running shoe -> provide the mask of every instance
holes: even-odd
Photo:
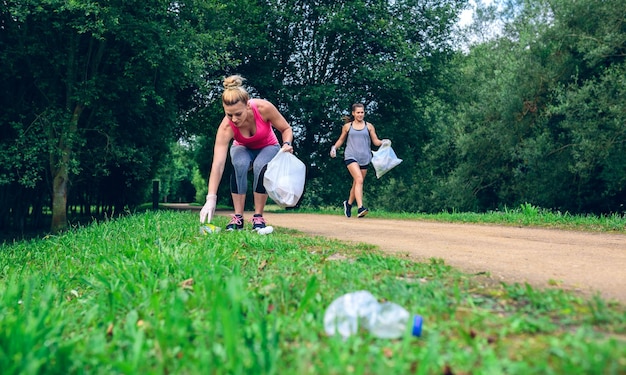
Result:
[[[363,206],[358,209],[358,218],[364,217],[364,216],[368,214],[369,210]]]
[[[266,224],[265,220],[261,214],[254,214],[252,219],[251,220],[251,221],[253,225],[253,229],[258,231],[262,229],[266,228]]]
[[[228,225],[226,226],[226,230],[231,231],[238,230],[242,230],[244,226],[244,220],[243,216],[239,214],[234,214],[236,215],[232,215],[232,218]]]
[[[351,213],[352,205],[347,203],[349,202],[346,200],[347,201],[343,201],[344,212],[345,216],[349,218],[351,217]]]

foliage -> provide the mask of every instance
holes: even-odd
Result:
[[[626,162],[623,157],[625,143],[623,94],[625,89],[624,66],[626,32],[619,1],[594,2],[590,1],[574,2],[556,0],[536,2],[524,1],[506,3],[512,6],[502,8],[502,19],[508,20],[502,34],[494,39],[474,45],[456,60],[458,85],[462,90],[453,109],[457,114],[454,119],[456,129],[452,137],[454,143],[453,168],[441,172],[439,181],[445,181],[434,188],[435,193],[450,200],[441,199],[440,208],[478,211],[491,210],[504,205],[514,206],[526,202],[563,211],[605,213],[622,212],[626,183]],[[443,138],[443,145],[449,144],[449,138]]]
[[[196,214],[160,211],[130,216],[119,220],[97,223],[60,235],[0,247],[0,364],[4,374],[212,373],[217,374],[247,373],[264,374],[287,373],[325,374],[488,373],[526,374],[530,373],[619,374],[625,370],[623,335],[626,331],[624,308],[596,298],[587,301],[557,289],[538,290],[524,284],[485,285],[479,276],[462,274],[435,258],[423,263],[383,256],[378,250],[364,244],[354,245],[306,236],[279,227],[271,236],[260,236],[253,231],[221,232],[211,236],[199,235]],[[425,326],[421,339],[408,336],[398,340],[378,340],[363,332],[344,340],[324,335],[322,314],[331,301],[341,294],[360,289],[370,290],[374,295],[395,302],[424,317]]]
[[[4,83],[0,95],[3,111],[0,128],[3,135],[0,159],[9,161],[0,167],[0,183],[3,190],[1,216],[10,218],[4,225],[16,226],[30,215],[37,216],[44,205],[53,207],[53,229],[61,229],[67,225],[63,212],[68,204],[79,205],[88,215],[92,208],[107,210],[124,208],[145,201],[144,192],[155,174],[160,158],[168,152],[169,144],[181,134],[180,116],[189,104],[185,93],[202,85],[202,78],[207,72],[228,63],[227,55],[218,51],[227,38],[222,38],[217,4],[208,1],[96,2],[39,1],[17,0],[3,2],[0,33],[0,76]],[[37,194],[16,204],[14,198],[26,195],[33,188]],[[33,208],[23,210],[20,205]]]
[[[197,172],[197,167],[193,160],[193,145],[187,142],[179,141],[171,144],[171,150],[166,159],[162,161],[157,177],[160,183],[160,192],[159,202],[195,202],[197,187],[194,185]]]
[[[328,158],[330,146],[340,134],[341,116],[349,114],[351,105],[356,102],[366,103],[367,121],[374,123],[380,136],[396,141],[397,152],[405,158],[405,173],[396,175],[400,179],[413,181],[416,163],[421,154],[420,147],[428,136],[429,125],[420,114],[442,87],[437,87],[439,75],[452,49],[450,38],[452,27],[466,1],[450,0],[436,2],[398,1],[392,2],[375,0],[361,1],[276,1],[270,0],[262,5],[262,11],[246,2],[236,2],[237,6],[250,11],[242,14],[239,9],[232,10],[248,27],[232,30],[237,35],[231,48],[242,63],[232,70],[245,76],[254,93],[275,103],[294,128],[296,154],[310,167],[305,204],[340,203],[350,186],[349,176],[341,160]],[[212,142],[208,139],[201,144],[203,157],[211,152]],[[202,173],[208,175],[211,163],[202,159],[200,166]],[[223,184],[220,190],[228,191]]]
[[[7,0],[0,9],[0,150],[0,228],[21,231],[50,224],[50,210],[53,229],[68,223],[59,213],[69,206],[88,216],[120,212],[144,201],[150,182],[160,173],[167,189],[180,190],[175,184],[193,184],[201,200],[210,168],[215,129],[224,113],[219,100],[222,76],[239,72],[247,78],[253,95],[273,101],[294,127],[296,153],[309,167],[303,206],[339,205],[352,183],[340,159],[329,159],[328,150],[353,102],[365,102],[368,121],[376,126],[379,136],[390,139],[403,164],[378,181],[371,172],[366,181],[365,198],[371,208],[404,212],[491,211],[527,203],[559,212],[621,215],[626,197],[625,118],[623,99],[626,93],[626,33],[621,0],[583,0],[497,1],[477,6],[471,37],[464,40],[454,23],[468,2],[464,0],[428,1],[277,1],[273,0],[105,2]],[[182,139],[193,143],[192,150],[180,158],[170,155],[172,144]],[[226,177],[220,188],[220,205],[230,204]]]

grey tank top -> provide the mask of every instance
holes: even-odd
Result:
[[[371,150],[371,141],[367,125],[363,129],[359,130],[354,129],[351,122],[348,133],[344,155],[344,160],[355,159],[360,166],[364,166],[370,163],[372,157]]]

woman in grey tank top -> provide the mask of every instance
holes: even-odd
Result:
[[[364,104],[357,103],[352,105],[352,113],[353,121],[347,122],[343,125],[341,134],[339,138],[331,148],[330,156],[335,159],[337,149],[346,141],[346,146],[344,154],[344,162],[350,174],[353,179],[353,183],[347,200],[343,201],[344,213],[346,217],[351,217],[351,210],[355,200],[358,208],[357,217],[364,217],[370,211],[363,204],[363,190],[364,180],[367,173],[367,169],[372,157],[371,148],[371,144],[379,147],[384,144],[392,142],[387,139],[379,139],[373,125],[364,121]]]

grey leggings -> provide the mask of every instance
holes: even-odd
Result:
[[[249,149],[245,146],[233,145],[230,149],[231,160],[234,168],[230,183],[231,187],[231,193],[238,194],[246,194],[247,190],[247,175],[249,170],[253,169],[253,191],[257,193],[266,194],[262,179],[268,163],[278,152],[281,146],[277,145],[272,145],[256,150]]]

